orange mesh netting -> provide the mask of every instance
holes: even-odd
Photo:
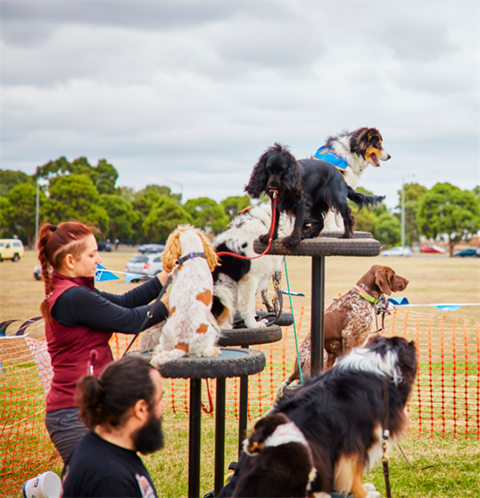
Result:
[[[415,340],[418,349],[419,371],[408,409],[410,416],[410,435],[423,436],[480,438],[480,337],[479,322],[435,315],[412,312],[400,307],[385,320],[385,336],[397,335]],[[45,340],[11,335],[0,338],[0,377],[1,381],[0,402],[0,495],[21,491],[21,486],[26,479],[61,464],[61,459],[51,443],[44,425],[45,396],[48,391],[52,373]],[[269,409],[280,383],[291,374],[296,353],[293,326],[283,328],[284,338],[277,343],[252,347],[265,352],[266,366],[263,372],[249,378],[248,418],[253,420]],[[164,411],[189,414],[189,380],[171,379],[165,382]],[[227,379],[226,406],[227,417],[238,418],[239,379]],[[294,308],[300,345],[310,328],[310,308],[298,306]],[[115,359],[120,358],[131,339],[123,334],[113,334],[111,346]],[[208,401],[204,383],[202,390],[205,405]],[[210,390],[215,397],[215,382],[210,382]],[[137,340],[132,349],[139,348]]]

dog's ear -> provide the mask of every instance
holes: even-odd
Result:
[[[256,199],[260,197],[262,193],[266,193],[267,183],[269,178],[268,173],[266,169],[267,160],[268,156],[271,152],[267,151],[260,158],[257,164],[255,165],[250,177],[249,182],[244,189],[251,197]]]
[[[401,346],[398,352],[398,360],[401,372],[405,379],[409,384],[413,384],[414,379],[416,374],[418,365],[417,358],[417,350],[414,341],[406,341]]]
[[[213,249],[208,238],[204,232],[200,230],[196,230],[196,233],[201,237],[207,261],[211,272],[213,272],[216,266],[220,266],[216,252]]]
[[[250,455],[261,452],[265,446],[265,440],[273,434],[278,426],[289,422],[289,419],[283,413],[278,413],[276,414],[268,415],[260,419],[255,425],[253,434],[248,439],[244,441],[244,450]]]
[[[176,260],[180,257],[181,253],[181,247],[179,239],[180,232],[179,228],[169,235],[164,252],[163,252],[161,257],[163,270],[169,273],[173,270]]]
[[[301,177],[300,168],[298,163],[292,154],[288,152],[283,154],[287,164],[285,170],[282,180],[282,185],[285,192],[291,197],[294,202],[298,202],[302,199],[303,195],[303,190],[301,181]]]
[[[379,287],[383,294],[390,296],[392,292],[390,281],[388,274],[388,270],[385,268],[379,268],[375,273],[375,282],[378,287]]]

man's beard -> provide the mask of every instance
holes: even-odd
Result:
[[[163,448],[164,443],[163,434],[161,426],[161,419],[156,418],[154,414],[152,413],[144,426],[137,430],[137,431],[132,437],[136,451],[146,455],[153,453]]]

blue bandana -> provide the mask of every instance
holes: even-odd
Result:
[[[331,164],[344,173],[347,168],[348,164],[343,158],[336,153],[334,149],[326,146],[321,146],[317,151],[313,157],[313,159],[322,160],[327,162]]]

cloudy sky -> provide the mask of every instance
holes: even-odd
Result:
[[[1,168],[34,172],[36,167],[64,155],[70,160],[85,155],[93,166],[104,157],[121,173],[117,184],[139,189],[150,183],[169,185],[174,192],[183,192],[184,199],[207,196],[219,201],[228,196],[240,195],[260,154],[276,141],[289,146],[298,159],[310,156],[331,135],[363,126],[376,126],[383,135],[385,148],[393,157],[380,168],[368,168],[359,185],[386,196],[389,207],[396,206],[401,183],[415,181],[429,187],[445,180],[467,190],[479,184],[479,2],[351,1],[346,2],[204,1],[1,1]]]

